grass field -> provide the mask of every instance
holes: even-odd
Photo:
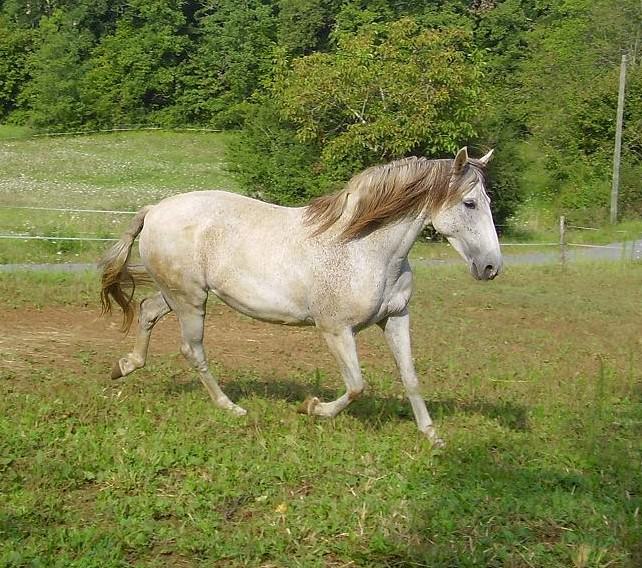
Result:
[[[636,568],[642,565],[642,344],[641,315],[642,263],[510,268],[493,283],[474,282],[463,265],[427,268],[420,259],[454,257],[450,248],[419,243],[411,254],[418,262],[412,311],[415,357],[429,407],[448,446],[436,453],[418,435],[392,362],[376,329],[361,335],[362,368],[369,387],[366,395],[333,422],[298,415],[295,408],[310,393],[330,400],[343,390],[335,365],[313,329],[294,330],[257,323],[211,301],[206,340],[212,364],[227,392],[250,412],[240,420],[215,410],[201,385],[179,355],[176,322],[170,318],[156,327],[149,366],[122,381],[108,381],[110,365],[131,348],[132,339],[119,336],[117,318],[98,320],[97,274],[0,273],[0,566],[87,567],[155,566],[160,567],[513,567]],[[127,225],[124,216],[8,209],[12,206],[130,210],[179,191],[222,187],[238,190],[220,161],[227,136],[214,133],[135,133],[35,139],[26,132],[0,126],[0,233],[114,236]],[[107,243],[18,241],[0,241],[0,262],[95,261]],[[616,230],[637,231],[637,224],[590,235],[597,243],[618,240]]]
[[[3,138],[0,128],[0,234],[79,237],[84,236],[107,237],[119,235],[126,227],[131,215],[50,211],[18,209],[12,207],[34,207],[136,211],[142,206],[180,192],[208,189],[237,190],[236,181],[224,170],[222,159],[224,146],[229,135],[220,133],[147,131],[50,138]],[[0,263],[23,262],[91,262],[96,260],[106,246],[105,242],[1,240],[0,245]]]
[[[332,422],[296,415],[296,406],[308,393],[333,398],[341,389],[337,374],[315,332],[257,324],[211,304],[207,342],[213,365],[229,394],[250,411],[240,420],[215,410],[194,375],[177,355],[178,338],[166,349],[157,349],[146,368],[119,382],[106,378],[112,361],[130,348],[131,339],[62,335],[53,327],[48,335],[65,341],[36,343],[37,329],[23,333],[38,318],[55,326],[55,317],[92,318],[98,313],[95,278],[90,275],[0,274],[0,361],[0,566],[86,566],[441,567],[636,567],[642,565],[642,370],[640,320],[641,264],[511,269],[491,284],[474,282],[462,267],[419,268],[412,307],[415,354],[429,407],[448,446],[436,454],[418,435],[395,372],[377,331],[362,333],[362,364],[369,387],[366,396]],[[219,345],[235,329],[240,357],[230,357]],[[311,366],[285,365],[289,361],[312,361]]]

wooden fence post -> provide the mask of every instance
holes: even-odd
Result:
[[[560,252],[560,262],[564,268],[566,261],[566,254],[565,247],[566,249],[565,240],[565,215],[560,216],[559,226],[560,238],[559,236]]]

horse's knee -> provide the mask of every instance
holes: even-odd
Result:
[[[207,372],[207,364],[204,357],[199,356],[198,352],[188,343],[183,343],[180,349],[181,353],[192,366],[197,370],[203,372]]]
[[[195,364],[194,357],[194,353],[192,347],[187,343],[183,343],[180,348],[181,354],[193,365]]]

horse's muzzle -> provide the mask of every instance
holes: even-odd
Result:
[[[501,261],[497,263],[481,263],[481,268],[474,260],[471,264],[470,269],[471,273],[475,279],[485,281],[489,280],[493,280],[499,273],[501,269]]]

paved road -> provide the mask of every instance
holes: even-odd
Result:
[[[565,257],[567,261],[618,261],[627,260],[642,261],[642,239],[636,241],[618,242],[602,246],[570,246],[566,248]],[[507,246],[502,249],[505,265],[536,265],[560,262],[561,258],[559,246],[551,246],[550,251],[525,252],[526,246]],[[424,259],[414,262],[426,265],[455,264],[462,262],[457,258],[443,260],[429,259]],[[515,251],[520,248],[520,252]]]
[[[637,241],[619,242],[599,247],[593,246],[578,246],[576,245],[567,247],[565,253],[566,259],[570,261],[610,261],[633,260],[638,261],[642,260],[642,240]],[[560,260],[560,252],[559,247],[551,247],[551,252],[520,253],[518,254],[506,252],[507,246],[504,250],[504,254],[507,264],[541,264],[551,262],[555,262]]]
[[[642,261],[642,239],[635,241],[612,243],[603,247],[575,246],[567,247],[566,254],[567,261],[618,261],[627,260]],[[512,252],[517,248],[523,249],[528,247],[503,247],[505,265],[522,265],[527,264],[534,265],[560,262],[560,252],[558,247],[550,247],[550,252]],[[31,271],[76,272],[91,270],[96,270],[96,264],[68,263],[53,264],[0,264],[0,272]],[[442,265],[459,264],[461,260],[456,258],[442,260],[434,259],[414,259],[414,264],[433,265]]]
[[[42,263],[38,264],[34,263],[28,264],[0,264],[0,272],[33,271],[67,272],[81,272],[89,270],[96,270],[97,268],[96,264],[68,263]]]

